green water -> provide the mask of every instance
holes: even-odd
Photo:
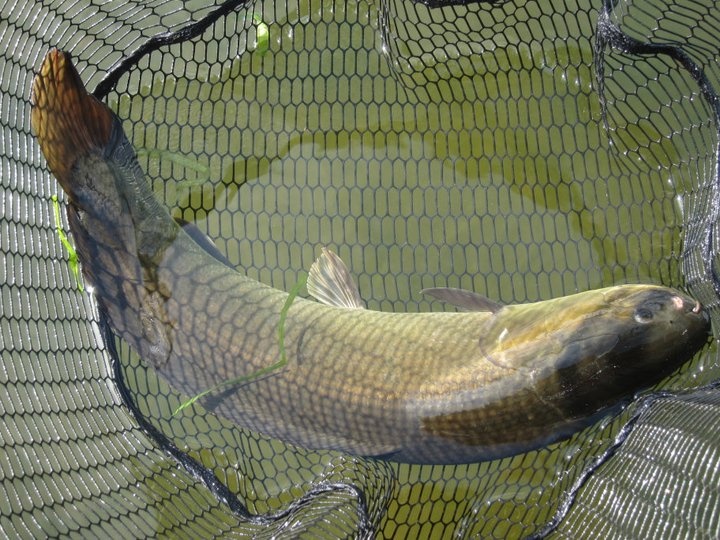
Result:
[[[625,148],[609,149],[593,87],[590,51],[575,42],[558,38],[551,48],[538,43],[452,57],[449,52],[403,57],[378,39],[375,6],[360,4],[356,12],[334,13],[302,4],[284,20],[268,15],[269,52],[248,50],[218,66],[192,66],[193,77],[158,74],[116,103],[158,193],[178,216],[197,222],[232,260],[260,280],[288,289],[299,270],[307,270],[322,244],[335,248],[356,274],[370,307],[397,310],[428,308],[416,292],[422,287],[445,284],[470,288],[502,301],[530,301],[625,281],[665,282],[677,271],[669,257],[678,250],[677,232],[681,224],[680,202],[670,176],[657,171],[678,154],[663,133],[645,130],[642,123],[628,127]],[[642,171],[627,175],[614,152],[631,152],[634,146],[643,149]],[[337,44],[347,40],[360,50],[349,56]],[[457,67],[464,75],[458,79],[451,74]],[[349,20],[351,26],[333,24],[337,20]]]

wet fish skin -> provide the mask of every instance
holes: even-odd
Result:
[[[227,390],[203,402],[205,406],[240,425],[295,444],[418,463],[459,463],[494,458],[528,450],[561,438],[640,389],[651,386],[694,355],[708,340],[709,318],[695,301],[671,289],[649,285],[624,285],[532,304],[512,305],[465,313],[388,313],[326,305],[298,297],[289,310],[284,327],[288,365],[262,379]],[[202,249],[155,199],[116,116],[100,102],[87,95],[67,53],[50,50],[33,85],[32,125],[49,166],[68,195],[68,216],[84,274],[114,330],[173,386],[191,396],[223,381],[255,372],[278,361],[277,325],[287,294],[244,276]]]

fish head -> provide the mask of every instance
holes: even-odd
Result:
[[[709,341],[710,317],[697,301],[676,290],[652,285],[623,285],[565,297],[547,326],[554,343],[550,353],[541,354],[536,369],[530,371],[530,378],[533,382],[530,394],[539,400],[538,407],[545,411],[544,427],[549,435],[542,442],[556,440],[578,428],[587,425],[610,409],[625,403],[640,392],[657,384],[690,359]]]
[[[586,414],[633,395],[656,384],[694,356],[708,342],[711,318],[699,302],[674,289],[650,285],[622,285],[601,291],[592,311],[575,329],[566,346],[564,353],[555,365],[555,381],[562,389],[558,394],[568,400],[569,409]]]
[[[707,341],[710,328],[710,320],[709,315],[699,302],[676,290],[660,286],[642,285],[627,285],[608,289],[602,294],[607,307],[603,312],[602,322],[608,327],[614,328],[618,336],[618,343],[614,353],[633,361],[635,365],[645,363],[653,366],[670,363],[675,367],[689,358]]]

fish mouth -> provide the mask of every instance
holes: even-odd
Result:
[[[702,305],[699,301],[695,300],[693,305],[692,301],[689,302],[684,298],[680,296],[674,296],[672,301],[678,310],[690,311],[694,313],[699,314],[702,310]]]
[[[702,303],[698,300],[681,295],[675,295],[670,299],[673,306],[677,311],[685,313],[689,315],[692,314],[700,317],[705,320],[709,320],[709,315],[703,308]]]

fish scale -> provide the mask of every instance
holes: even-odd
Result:
[[[418,463],[457,463],[488,459],[525,451],[562,438],[676,369],[708,341],[709,319],[698,303],[675,290],[653,285],[623,285],[530,304],[502,306],[470,291],[434,290],[436,295],[475,312],[387,313],[364,309],[340,259],[323,253],[312,279],[325,279],[321,289],[325,304],[297,297],[287,311],[284,327],[287,364],[258,379],[231,386],[204,399],[207,409],[240,425],[293,444]],[[278,324],[289,295],[243,275],[199,245],[154,197],[116,115],[86,92],[67,52],[49,51],[33,84],[32,126],[49,167],[68,195],[68,217],[84,273],[113,329],[174,388],[191,395],[271,366],[279,360]]]

